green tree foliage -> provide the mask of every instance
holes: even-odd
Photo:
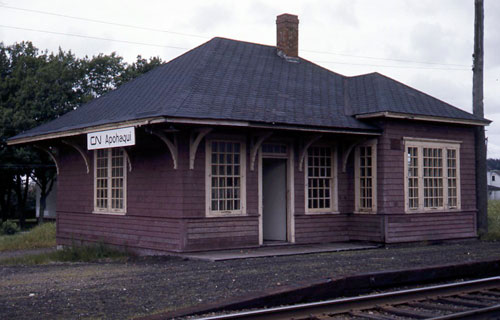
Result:
[[[31,178],[40,185],[46,186],[48,192],[42,192],[46,197],[52,185],[51,180],[55,177],[53,169],[48,171],[50,159],[29,147],[8,147],[5,140],[17,134],[54,119],[88,101],[105,93],[161,64],[161,58],[144,59],[140,56],[131,64],[125,63],[122,57],[114,53],[107,55],[101,54],[91,57],[78,58],[70,51],[66,52],[61,49],[56,53],[41,51],[30,42],[22,42],[7,46],[0,42],[0,210],[4,221],[9,211],[16,206],[19,215],[24,210],[27,181]]]
[[[500,170],[500,159],[487,159],[487,168],[490,170]]]

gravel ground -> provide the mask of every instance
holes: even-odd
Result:
[[[470,262],[475,260],[500,259],[500,242],[467,241],[440,245],[393,247],[369,250],[289,256],[215,262],[189,261],[174,257],[155,257],[131,259],[127,262],[73,263],[62,263],[38,266],[0,266],[0,319],[125,319],[137,316],[169,311],[222,300],[308,280],[351,275],[359,273],[375,272],[442,264]]]

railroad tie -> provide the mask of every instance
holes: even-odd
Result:
[[[474,301],[470,301],[463,299],[451,297],[443,297],[436,300],[440,302],[452,304],[475,308],[482,308],[490,306],[489,304],[482,303]]]
[[[403,309],[398,307],[390,306],[380,306],[379,309],[388,313],[398,315],[398,316],[409,317],[420,319],[426,319],[431,318],[436,316],[436,314],[422,311],[414,310],[410,310],[405,308]]]

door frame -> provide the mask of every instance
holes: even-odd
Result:
[[[259,245],[263,245],[263,163],[262,159],[265,158],[286,159],[286,169],[287,173],[286,180],[286,204],[287,208],[286,211],[287,215],[286,220],[286,238],[288,243],[295,243],[295,227],[294,214],[295,210],[294,203],[295,199],[294,188],[294,151],[292,142],[274,141],[265,141],[268,143],[285,144],[287,148],[287,155],[275,155],[267,154],[263,157],[262,150],[262,144],[259,148],[258,157],[258,204],[259,226]]]

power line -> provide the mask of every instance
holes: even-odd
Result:
[[[9,9],[29,12],[48,15],[78,20],[89,22],[98,23],[123,27],[138,29],[149,31],[153,31],[158,32],[174,34],[178,35],[208,39],[209,37],[194,34],[184,33],[166,30],[127,24],[110,22],[102,20],[93,19],[73,16],[45,11],[30,9],[16,7],[4,5],[0,3],[1,7]]]
[[[26,28],[11,26],[4,25],[0,25],[0,27],[28,31],[52,34],[68,36],[91,39],[116,42],[122,43],[133,44],[148,46],[160,47],[167,48],[184,50],[188,50],[190,48],[171,46],[163,45],[147,43],[143,42],[139,42],[124,40],[118,40],[114,39],[83,35],[67,33],[58,32],[43,30]]]
[[[375,57],[369,56],[365,56],[353,55],[338,53],[321,51],[307,50],[301,50],[301,51],[314,53],[325,54],[336,55],[350,57],[367,59],[380,60],[388,61],[405,62],[423,64],[441,65],[452,66],[465,67],[468,65],[457,64],[453,64],[441,63],[425,61],[408,60],[404,59],[388,58]]]
[[[463,71],[469,71],[472,69],[462,68],[443,68],[435,67],[413,66],[405,66],[397,65],[399,66],[387,65],[372,64],[352,63],[341,62],[329,61],[315,61],[315,63],[321,63],[340,64],[344,65],[363,66],[381,67],[392,68],[411,69],[415,69],[436,70],[442,70]]]
[[[158,47],[175,49],[184,50],[188,50],[191,48],[180,47],[139,42],[98,37],[67,33],[57,32],[45,30],[26,28],[11,26],[4,25],[0,25],[0,27],[34,32],[76,37],[83,38],[98,40],[140,45]],[[369,64],[351,63],[331,61],[316,61],[316,63],[325,63],[338,64],[360,66],[385,67],[391,68],[410,69],[416,69],[439,70],[461,70],[459,71],[470,70],[463,68],[442,68],[434,67],[412,66],[403,66],[399,65],[397,66],[385,65]]]
[[[167,33],[184,36],[201,38],[205,39],[209,39],[210,37],[197,34],[184,33],[148,27],[120,23],[116,23],[102,20],[86,18],[39,10],[29,9],[5,5],[0,2],[0,6],[9,9],[29,12],[54,16],[90,22],[136,29],[158,32]],[[300,51],[320,54],[324,54],[341,56],[366,59],[412,63],[423,64],[463,67],[468,67],[468,65],[443,63],[426,61],[420,61],[407,59],[393,58],[387,58],[368,56],[345,54],[325,51],[307,50],[303,49]]]

